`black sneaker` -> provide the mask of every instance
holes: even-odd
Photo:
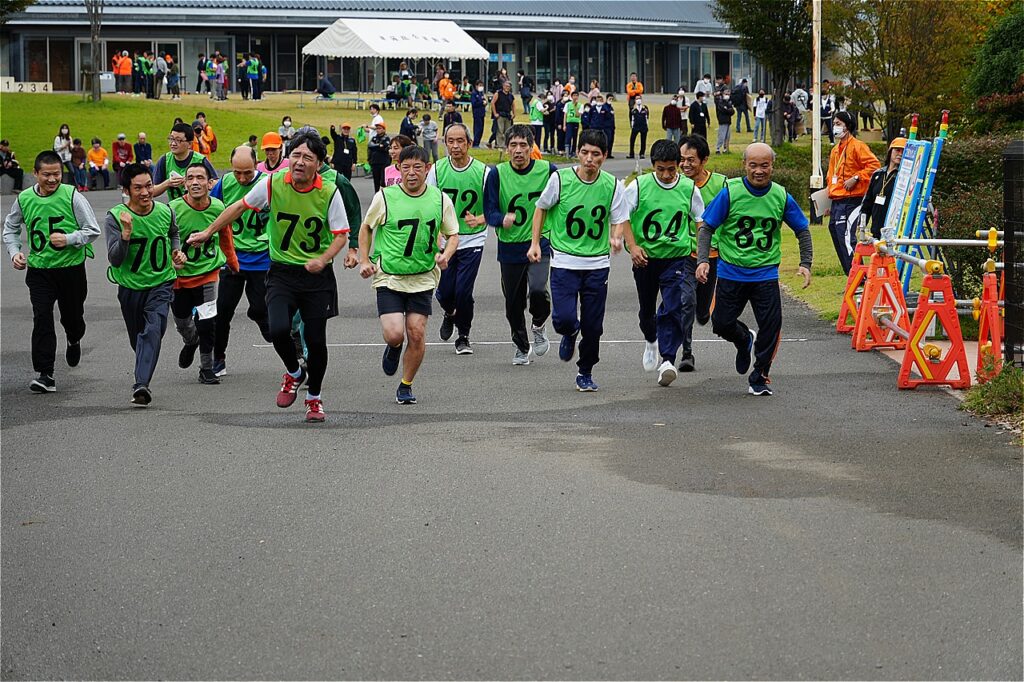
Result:
[[[746,374],[750,367],[752,359],[752,352],[756,338],[756,332],[752,330],[748,330],[749,338],[742,343],[741,347],[737,348],[735,363],[735,368],[738,374]]]
[[[444,313],[439,332],[440,339],[447,342],[452,336],[454,332],[454,316]]]
[[[773,391],[770,386],[770,379],[762,374],[756,368],[751,374],[748,379],[749,384],[748,393],[755,396],[773,396]]]
[[[693,353],[684,353],[679,365],[679,372],[691,372],[695,371],[695,363]]]
[[[216,374],[212,369],[200,368],[198,378],[199,383],[211,385],[220,383],[220,380]]]
[[[41,374],[31,382],[29,387],[32,392],[42,394],[52,392],[56,392],[55,380],[50,376],[45,374]]]
[[[193,364],[194,360],[199,344],[188,344],[184,345],[179,355],[178,361],[179,367],[183,369],[188,368]]]
[[[135,388],[132,395],[131,402],[133,405],[143,407],[148,406],[152,401],[152,395],[147,386],[140,386]]]
[[[459,355],[464,355],[473,354],[473,350],[468,338],[469,337],[459,337],[455,343],[455,353]]]
[[[69,367],[75,367],[79,364],[81,357],[81,346],[79,341],[73,344],[68,343],[66,350],[66,361]]]
[[[382,369],[387,376],[392,376],[397,372],[403,346],[401,345],[394,347],[386,344],[382,359]]]

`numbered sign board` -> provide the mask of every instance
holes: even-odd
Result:
[[[0,87],[4,93],[48,93],[52,92],[52,84],[49,82],[16,82],[12,79],[4,78]]]

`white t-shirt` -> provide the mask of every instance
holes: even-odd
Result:
[[[552,248],[551,266],[575,270],[594,270],[609,267],[610,263],[610,254],[600,256],[584,257],[567,254]],[[624,189],[622,182],[616,179],[614,192],[611,204],[611,212],[609,229],[613,226],[628,221],[629,213],[625,208],[623,199]],[[548,211],[557,204],[559,200],[561,184],[557,173],[553,173],[537,202],[536,207]],[[578,174],[579,166],[573,166],[573,170]]]
[[[460,235],[459,242],[456,250],[462,250],[468,248],[476,248],[484,246],[486,242],[487,235],[490,230],[486,229],[478,233],[466,235]],[[437,186],[437,182],[435,170],[436,164],[431,166],[425,181],[427,185]],[[492,167],[485,165],[483,179],[483,183],[480,189],[482,199],[488,176]],[[467,167],[455,169],[460,171],[469,167]],[[442,248],[446,242],[442,241]]]

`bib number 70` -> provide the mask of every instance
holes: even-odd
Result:
[[[739,219],[738,224],[739,229],[734,236],[735,245],[741,249],[748,249],[752,247],[761,252],[767,252],[771,250],[774,244],[775,234],[779,227],[779,223],[777,219],[769,217],[762,218],[759,226],[755,218],[748,216],[744,216]],[[761,237],[755,237],[754,230],[758,226],[762,235]]]

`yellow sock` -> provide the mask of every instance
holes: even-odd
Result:
[[[401,381],[402,385],[408,386],[412,387],[412,381],[411,381],[404,378]]]

